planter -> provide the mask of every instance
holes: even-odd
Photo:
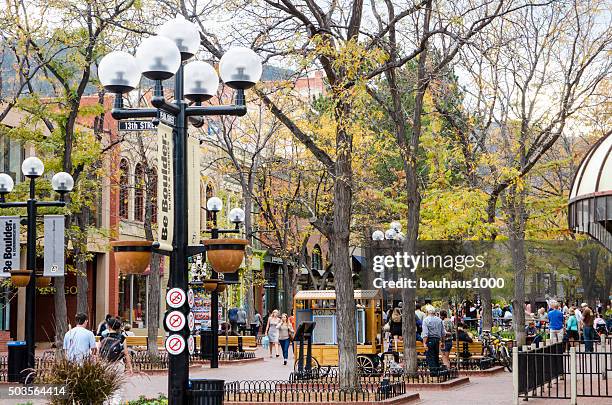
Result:
[[[226,289],[227,285],[226,283],[221,281],[217,285],[217,287],[215,291],[219,293],[224,292]]]
[[[152,241],[113,241],[111,244],[113,251],[115,262],[119,270],[123,274],[141,274],[145,272],[149,265],[151,260]]]
[[[12,284],[16,287],[26,287],[29,283],[32,272],[32,270],[12,270],[11,272],[10,270]]]
[[[215,291],[221,281],[222,280],[214,279],[204,279],[203,281],[202,279],[204,289],[209,292]]]
[[[237,271],[243,261],[245,248],[248,243],[245,239],[237,239],[225,238],[223,239],[209,239],[204,241],[204,245],[206,246],[206,252],[207,258],[214,270],[219,273],[232,273]]]
[[[37,288],[41,288],[48,287],[51,283],[51,277],[43,276],[41,273],[40,275],[36,275],[36,277],[35,284]]]

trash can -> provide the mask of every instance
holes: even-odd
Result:
[[[250,330],[251,336],[253,336],[257,337],[258,332],[258,328],[256,323],[250,323]]]
[[[212,360],[211,355],[213,343],[213,331],[209,329],[205,329],[200,331],[200,358],[204,360]]]
[[[189,394],[188,396],[190,405],[219,405],[223,404],[224,396],[224,380],[212,379],[189,379]]]
[[[28,368],[27,361],[28,352],[26,341],[7,341],[8,351],[8,382],[18,382],[23,383],[27,375],[26,369]]]

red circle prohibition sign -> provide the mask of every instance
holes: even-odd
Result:
[[[170,294],[170,300],[172,304],[176,304],[180,303],[182,299],[182,294],[180,293],[181,292],[175,291]]]
[[[180,325],[182,321],[181,317],[178,315],[172,315],[170,318],[169,322],[172,327],[176,327]]]
[[[178,351],[181,349],[182,345],[182,343],[180,339],[176,338],[171,338],[169,345],[170,349],[174,351]]]

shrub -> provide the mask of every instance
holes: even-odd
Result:
[[[57,398],[51,403],[56,404],[90,404],[95,405],[102,404],[107,399],[113,396],[121,387],[125,381],[124,372],[118,372],[118,365],[104,361],[89,358],[80,364],[63,359],[55,361],[48,367],[43,370],[38,370],[37,383],[65,386],[66,394],[63,398]]]
[[[129,401],[127,404],[130,405],[167,405],[168,401],[167,397],[162,394],[157,398],[147,398],[143,396],[140,396],[138,400]]]

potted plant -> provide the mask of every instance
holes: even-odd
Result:
[[[152,251],[152,241],[112,241],[113,253],[116,265],[122,274],[140,274],[144,273],[150,264]]]
[[[35,284],[37,288],[41,288],[48,287],[51,283],[51,277],[45,276],[41,272],[40,274],[36,274],[36,277]]]
[[[204,279],[203,281],[202,279],[204,289],[209,292],[215,291],[217,288],[220,281],[221,280],[215,279]]]
[[[206,246],[206,252],[207,258],[214,270],[219,273],[234,273],[240,266],[244,258],[245,248],[249,241],[242,239],[224,238],[222,239],[209,239],[204,241],[204,245]]]
[[[215,291],[219,293],[220,293],[226,290],[227,284],[225,282],[221,281],[218,282],[220,283],[218,283]]]
[[[10,270],[12,284],[16,287],[26,287],[29,283],[32,272],[32,270],[22,269],[17,270]]]

